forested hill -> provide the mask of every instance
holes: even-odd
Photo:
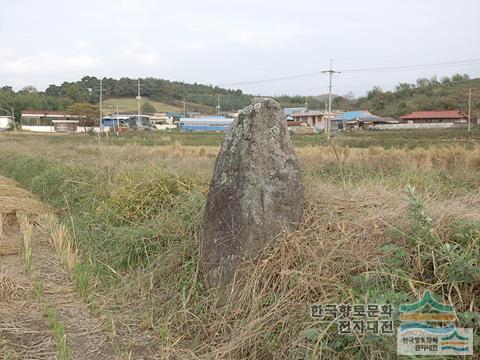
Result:
[[[241,90],[231,90],[209,85],[195,84],[152,78],[140,79],[141,87],[141,95],[151,99],[179,106],[184,99],[190,103],[195,103],[209,106],[213,108],[217,105],[217,97],[220,96],[223,110],[229,110],[238,109],[250,103],[250,96],[243,94]],[[46,95],[54,97],[67,97],[71,99],[75,102],[84,102],[97,103],[99,100],[99,79],[95,77],[85,76],[81,80],[74,82],[65,82],[60,85],[51,85],[45,90]],[[137,79],[123,78],[119,79],[107,78],[103,78],[103,95],[105,99],[116,97],[135,97],[137,94]]]
[[[417,80],[416,84],[401,83],[397,85],[393,91],[384,91],[377,87],[373,88],[367,95],[347,104],[347,107],[354,109],[366,109],[378,115],[396,117],[415,111],[424,110],[462,110],[466,112],[468,109],[468,92],[471,87],[472,91],[472,111],[478,113],[480,110],[480,78],[473,79],[469,79],[467,75],[461,75],[457,74],[450,78],[446,77],[439,80],[435,77],[430,79],[422,78]],[[339,103],[343,100],[339,98],[335,101]]]
[[[150,99],[181,107],[184,100],[191,105],[209,106],[213,111],[219,100],[223,111],[234,111],[242,108],[251,103],[252,95],[244,94],[241,89],[231,90],[212,85],[192,84],[153,78],[140,79],[141,87],[141,95]],[[73,82],[65,82],[61,85],[51,85],[45,90],[46,95],[54,97],[66,97],[76,102],[84,102],[97,103],[99,99],[99,81],[96,77],[86,76],[79,81]],[[123,78],[119,79],[103,78],[104,98],[133,97],[137,96],[137,79]],[[285,96],[275,97],[284,107],[303,106],[307,100],[311,108],[323,108],[325,96],[312,96],[307,98],[303,96]]]
[[[234,111],[249,105],[253,96],[242,92],[242,90],[231,90],[209,85],[195,84],[152,78],[140,79],[141,85],[141,94],[145,101],[159,102],[179,108],[183,108],[183,100],[185,99],[189,111],[198,111],[214,113],[219,99],[222,111]],[[64,110],[75,104],[83,104],[80,108],[85,108],[86,103],[97,106],[99,101],[99,78],[91,76],[85,76],[81,80],[72,82],[64,82],[60,85],[51,85],[44,91],[39,91],[30,85],[16,92],[9,86],[0,85],[0,107],[9,109],[13,107],[18,119],[22,109],[43,110]],[[123,78],[119,79],[103,78],[103,100],[125,98],[125,100],[134,99],[137,94],[137,79]],[[275,98],[285,107],[303,106],[307,100],[306,96],[280,96]],[[308,98],[309,108],[324,108],[325,96],[312,96]]]
[[[456,74],[450,78],[446,77],[439,80],[435,77],[430,79],[422,78],[417,80],[415,84],[403,83],[398,84],[393,91],[384,91],[378,87],[373,88],[366,96],[356,99],[352,97],[334,96],[333,108],[344,110],[368,110],[379,115],[396,117],[417,110],[467,110],[468,88],[472,88],[472,109],[474,113],[480,113],[480,79],[469,79],[467,75]],[[11,87],[0,84],[0,109],[14,109],[16,117],[19,118],[21,110],[27,109],[38,110],[62,110],[75,108],[77,112],[94,114],[98,113],[99,90],[99,78],[87,76],[76,82],[65,82],[60,85],[50,85],[43,93],[30,86],[15,92]],[[209,85],[194,84],[151,78],[141,79],[141,93],[146,101],[151,100],[163,103],[165,109],[172,105],[177,109],[181,109],[183,100],[186,99],[188,111],[200,111],[214,114],[218,95],[222,111],[235,111],[251,103],[252,95],[245,94],[240,90],[231,90]],[[103,99],[134,99],[137,94],[137,79],[123,78],[119,79],[103,78]],[[307,101],[309,109],[321,109],[325,107],[325,95],[318,96],[284,96],[274,97],[285,107],[293,107],[304,106]]]

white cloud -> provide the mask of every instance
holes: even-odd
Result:
[[[79,48],[80,49],[86,49],[91,47],[92,46],[91,42],[84,40],[79,40],[75,42],[75,47]]]
[[[156,53],[151,52],[147,52],[138,49],[138,46],[133,48],[122,48],[122,53],[127,57],[143,65],[152,66],[156,66],[160,65],[160,55]]]
[[[253,43],[257,43],[262,42],[264,37],[263,34],[257,32],[249,31],[236,31],[231,33],[231,40],[242,43],[250,44]]]
[[[189,42],[182,44],[183,47],[189,49],[201,49],[206,47],[206,43],[202,42]]]
[[[229,39],[235,42],[253,45],[265,45],[269,43],[276,45],[279,44],[284,44],[286,40],[290,40],[294,38],[306,36],[313,33],[311,29],[298,28],[294,28],[291,26],[286,26],[278,24],[275,24],[270,26],[268,30],[261,30],[247,31],[235,29],[230,30],[229,35]]]
[[[70,56],[55,53],[43,52],[31,55],[18,57],[10,55],[0,55],[0,73],[10,75],[45,75],[49,73],[53,74],[59,72],[89,69],[99,66],[102,62],[98,59],[86,54],[82,54]]]
[[[144,54],[139,54],[139,61],[141,64],[148,65],[159,65],[159,62],[160,58],[158,54],[150,53],[142,53]]]
[[[5,57],[5,58],[8,57],[14,56],[16,52],[15,49],[11,48],[4,47],[6,48],[0,48],[0,60]]]

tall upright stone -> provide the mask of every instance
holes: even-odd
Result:
[[[304,191],[299,172],[298,161],[291,142],[284,113],[278,103],[271,99],[255,99],[253,104],[242,110],[237,118],[231,125],[226,135],[216,161],[205,210],[205,237],[203,265],[204,271],[211,285],[222,284],[230,282],[237,266],[241,261],[254,256],[284,229],[291,230],[300,222],[304,207]]]

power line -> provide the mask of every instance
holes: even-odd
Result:
[[[330,126],[331,115],[332,95],[332,77],[334,73],[341,73],[338,71],[334,71],[332,67],[333,67],[333,62],[334,61],[330,60],[330,69],[328,70],[322,71],[322,73],[328,73],[329,75],[329,87],[328,108],[328,116],[326,126],[327,139],[331,138],[330,137],[330,130],[331,124]]]
[[[474,65],[480,64],[480,57],[475,59],[471,59],[443,62],[424,64],[412,65],[396,66],[382,67],[362,68],[340,69],[339,71],[343,73],[362,73],[399,71],[420,70],[424,69],[441,68],[457,66]],[[326,71],[317,71],[313,72],[301,73],[300,74],[264,79],[249,81],[218,84],[217,86],[224,87],[228,86],[249,85],[274,82],[309,77],[323,75]]]
[[[397,66],[367,68],[351,69],[345,69],[341,71],[351,73],[357,72],[368,73],[366,72],[400,71],[417,70],[427,68],[437,68],[454,66],[469,65],[473,65],[480,64],[480,59],[470,59],[466,60],[462,60],[446,62],[442,62],[426,64],[413,65]]]

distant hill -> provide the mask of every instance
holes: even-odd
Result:
[[[222,111],[235,111],[244,107],[251,103],[252,95],[243,93],[240,89],[232,90],[210,85],[195,84],[152,78],[140,79],[142,98],[149,98],[151,102],[158,102],[163,104],[158,107],[163,108],[171,107],[183,109],[183,99],[187,104],[187,111],[199,111],[213,114],[219,100]],[[99,103],[99,79],[91,76],[85,76],[81,80],[73,82],[65,82],[60,85],[51,85],[45,90],[45,95],[58,98],[67,98],[75,102],[82,102]],[[103,94],[106,101],[110,99],[133,99],[137,94],[137,79],[123,78],[119,79],[103,78]],[[303,106],[307,100],[310,108],[323,108],[326,95],[306,97],[302,96],[289,96],[285,95],[275,97],[284,107]],[[129,100],[125,100],[129,105]]]
[[[245,94],[240,90],[230,90],[211,85],[191,84],[175,81],[152,78],[140,79],[142,97],[178,108],[183,107],[183,100],[187,101],[188,111],[200,111],[212,112],[216,105],[219,96],[222,110],[235,110],[243,107],[250,103],[251,96]],[[60,85],[50,85],[45,92],[46,96],[59,97],[65,97],[77,102],[82,102],[99,103],[99,79],[91,76],[85,76],[81,80],[73,82],[65,82]],[[119,79],[107,78],[103,78],[103,95],[105,100],[123,98],[134,98],[137,94],[137,79],[123,78]]]
[[[103,101],[103,110],[105,114],[109,114],[111,112],[116,112],[116,107],[118,103],[119,106],[119,112],[124,112],[137,113],[137,100],[133,97],[130,98],[124,97],[122,98],[111,98]],[[150,99],[149,97],[142,97],[142,104],[148,103],[154,107],[156,112],[166,112],[170,111],[172,112],[176,112],[180,111],[180,108],[172,105]]]
[[[346,104],[346,108],[357,109],[366,109],[378,115],[395,117],[415,111],[422,110],[461,110],[467,112],[468,108],[468,89],[472,88],[472,113],[480,113],[480,78],[472,79],[468,79],[468,76],[456,74],[450,78],[445,77],[438,81],[436,77],[429,79],[418,79],[415,84],[401,83],[397,85],[393,91],[384,91],[377,87],[368,92],[367,96],[360,98],[355,101]],[[334,99],[339,103],[343,99]]]
[[[415,84],[399,83],[393,91],[384,91],[376,86],[363,97],[355,99],[351,96],[333,96],[332,109],[351,110],[369,110],[378,115],[396,117],[417,110],[467,110],[467,101],[468,89],[472,88],[472,112],[480,115],[480,79],[470,79],[465,75],[456,74],[450,78],[446,77],[439,80],[435,77],[430,79],[422,78],[417,80]],[[187,111],[197,111],[214,115],[218,97],[222,111],[236,111],[251,103],[253,95],[245,94],[240,90],[232,90],[210,85],[192,84],[153,78],[141,79],[142,103],[149,102],[157,112],[168,111],[183,111],[183,100],[185,99]],[[99,101],[99,78],[86,76],[80,80],[72,82],[64,82],[60,85],[50,85],[43,93],[30,86],[16,92],[9,86],[0,86],[0,108],[8,109],[13,108],[18,119],[22,109],[43,110],[64,110],[72,104],[86,102],[97,105]],[[103,78],[104,113],[115,112],[117,103],[121,105],[120,111],[136,111],[137,79],[123,78],[119,79]],[[328,95],[304,96],[290,96],[285,95],[273,97],[284,107],[295,107],[304,106],[307,102],[310,109],[323,109]]]

